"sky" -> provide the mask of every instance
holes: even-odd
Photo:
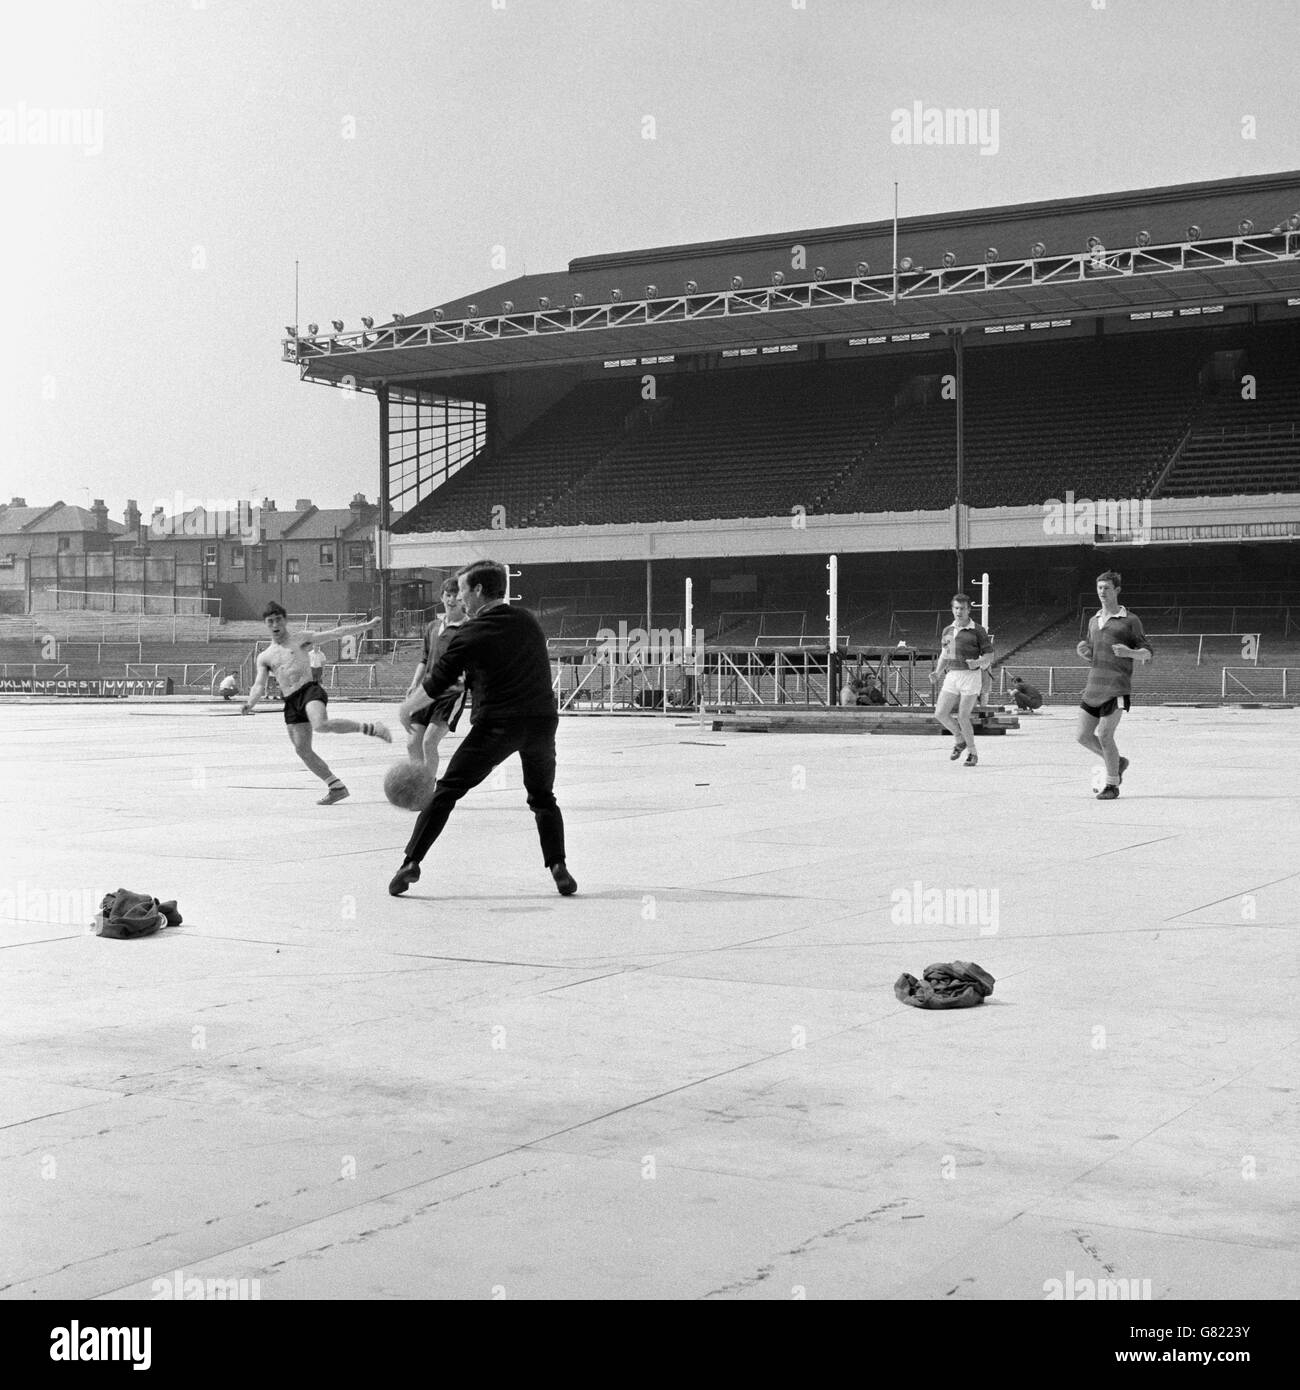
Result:
[[[280,355],[300,264],[300,324],[414,312],[528,272],[560,270],[575,256],[888,218],[897,178],[902,216],[1300,169],[1293,58],[1300,49],[1300,5],[1290,0],[425,0],[48,0],[6,7],[0,88],[0,499],[83,504],[102,496],[118,521],[128,498],[153,502],[308,497],[323,507],[378,493],[377,405],[372,397],[304,383]],[[895,144],[891,112],[917,103],[997,112],[998,150]]]

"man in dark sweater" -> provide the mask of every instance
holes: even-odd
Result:
[[[1139,619],[1119,602],[1121,575],[1111,569],[1098,576],[1096,586],[1101,608],[1090,620],[1087,635],[1076,647],[1077,655],[1090,662],[1087,682],[1081,699],[1077,741],[1090,751],[1104,758],[1106,780],[1096,796],[1104,800],[1116,799],[1129,760],[1119,754],[1115,734],[1124,712],[1131,708],[1133,662],[1146,663],[1155,655]]]
[[[525,610],[508,605],[505,566],[483,559],[467,566],[457,574],[459,599],[468,617],[429,669],[421,686],[401,705],[400,718],[409,732],[415,713],[434,702],[464,675],[472,706],[471,729],[450,760],[445,775],[438,780],[433,798],[418,818],[402,864],[389,886],[390,895],[399,896],[420,877],[420,863],[443,829],[457,801],[515,752],[520,756],[529,807],[534,813],[544,861],[562,895],[572,895],[578,886],[566,868],[563,819],[553,793],[556,764],[555,742],[558,715],[545,636],[535,618]]]
[[[1028,713],[1036,712],[1043,704],[1043,696],[1041,692],[1020,677],[1009,676],[1010,693],[1017,707],[1018,711]]]

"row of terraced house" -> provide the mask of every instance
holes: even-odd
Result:
[[[59,610],[154,613],[203,613],[227,619],[257,618],[268,600],[280,601],[292,612],[362,612],[379,606],[375,543],[378,507],[358,492],[346,508],[317,507],[309,498],[299,498],[292,510],[282,510],[269,498],[235,516],[206,515],[200,506],[171,516],[159,505],[146,520],[134,499],[127,502],[122,522],[113,521],[102,498],[87,508],[58,501],[31,507],[22,496],[0,505],[0,613],[19,614]]]

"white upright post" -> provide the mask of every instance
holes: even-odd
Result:
[[[838,616],[838,556],[831,555],[828,562],[829,580],[828,594],[829,598],[828,629],[829,650],[827,668],[828,685],[826,702],[828,707],[837,705],[839,701]]]
[[[683,633],[684,651],[683,669],[693,671],[693,691],[697,707],[697,721],[702,729],[704,720],[700,669],[702,656],[695,641],[695,634],[693,604],[693,580],[689,576],[685,580],[684,615],[684,629]]]
[[[987,633],[989,629],[989,592],[990,584],[988,572],[983,572],[981,579],[981,624]],[[980,704],[991,703],[992,689],[992,681],[991,670],[986,669],[982,674]]]
[[[830,578],[827,592],[829,596],[828,635],[830,649],[834,652],[838,650],[838,557],[831,554],[827,567]]]

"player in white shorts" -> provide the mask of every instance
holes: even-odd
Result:
[[[955,594],[952,600],[953,622],[943,631],[941,657],[932,680],[942,678],[942,685],[936,702],[935,715],[942,726],[954,735],[955,741],[949,758],[954,761],[966,750],[965,767],[978,765],[971,714],[980,697],[983,680],[994,659],[992,643],[986,630],[971,620],[972,599],[964,594]]]

